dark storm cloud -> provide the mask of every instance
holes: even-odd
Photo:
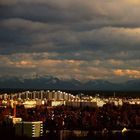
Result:
[[[29,21],[30,20],[16,19],[8,19],[6,20],[2,20],[0,26],[2,28],[0,38],[2,43],[6,43],[7,45],[7,50],[9,47],[9,53],[15,52],[15,48],[17,52],[52,52],[61,53],[59,54],[66,57],[66,59],[71,58],[66,56],[70,54],[69,53],[73,54],[73,58],[71,59],[74,59],[75,53],[79,52],[82,54],[83,51],[93,51],[94,53],[94,57],[90,57],[89,55],[89,59],[97,58],[97,57],[102,55],[102,59],[107,58],[108,57],[104,55],[108,55],[109,58],[115,56],[117,57],[118,53],[122,54],[123,58],[127,54],[127,51],[132,51],[132,53],[134,49],[134,55],[138,50],[139,52],[139,47],[138,47],[140,43],[139,39],[140,37],[140,32],[139,28],[133,29],[127,28],[105,27],[88,31],[79,31],[71,30],[71,26],[70,26],[62,25],[56,24],[58,25],[52,25],[45,23]],[[81,59],[80,55],[76,55],[77,59]],[[1,47],[0,49],[2,50],[6,47]],[[112,53],[114,55],[109,55]],[[3,53],[3,51],[0,52]],[[135,54],[134,57],[136,57]],[[67,55],[62,55],[65,54]],[[128,59],[128,54],[127,57]]]
[[[118,75],[125,74],[129,79],[129,74],[133,77],[139,77],[139,69],[140,35],[140,21],[139,16],[140,8],[139,10],[140,3],[136,0],[133,1],[129,0],[120,0],[116,1],[108,0],[87,0],[89,1],[81,0],[2,0],[0,3],[0,51],[1,59],[7,62],[6,65],[0,62],[0,66],[4,69],[10,67],[12,72],[10,73],[16,75],[14,69],[19,72],[19,75],[24,73],[28,74],[27,69],[31,68],[31,71],[44,75],[47,73],[56,75],[61,77],[62,73],[67,73],[63,76],[66,78],[71,77],[76,77],[80,79],[91,79],[105,77],[109,79]],[[103,73],[98,73],[100,68]],[[1,68],[1,76],[4,72]],[[63,63],[66,67],[62,67]],[[19,70],[23,68],[23,72]],[[46,73],[46,68],[49,70]],[[86,70],[86,73],[82,72]]]
[[[35,22],[27,20],[19,19],[9,19],[7,20],[3,20],[0,25],[2,34],[0,35],[1,43],[5,43],[5,47],[1,45],[0,50],[1,48],[1,55],[5,51],[10,53],[20,52],[51,52],[60,53],[58,59],[81,59],[85,57],[85,59],[91,60],[102,56],[102,59],[107,58],[115,57],[124,58],[128,59],[130,54],[134,59],[137,55],[135,55],[139,50],[139,46],[140,42],[139,40],[140,36],[140,30],[136,28],[137,29],[107,27],[88,31],[79,31],[71,30],[71,26],[66,27],[62,25],[57,25],[57,26],[39,22]],[[86,51],[93,51],[94,55],[81,55]],[[132,55],[128,51],[134,52],[134,55]],[[70,58],[69,53],[70,53],[72,58]],[[74,55],[78,53],[80,55]]]
[[[130,27],[139,27],[140,21],[138,17],[139,17],[139,5],[133,5],[132,6],[133,2],[128,2],[124,0],[113,1],[107,0],[104,1],[100,0],[87,0],[89,1],[81,0],[74,0],[76,1],[70,0],[40,0],[42,1],[34,0],[17,0],[14,2],[8,1],[10,0],[5,0],[5,2],[1,2],[0,15],[1,19],[10,18],[22,18],[30,20],[55,23],[60,23],[87,22],[85,25],[89,26],[91,24],[93,29],[93,27],[107,26]],[[130,10],[131,8],[131,12],[130,14]]]

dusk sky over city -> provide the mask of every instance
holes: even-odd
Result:
[[[0,77],[8,76],[21,77],[26,77],[31,78],[35,75],[45,76],[50,75],[63,79],[77,79],[83,81],[98,79],[104,79],[109,81],[120,82],[135,79],[140,79],[140,0],[0,0]]]

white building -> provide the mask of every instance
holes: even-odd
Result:
[[[43,122],[42,121],[32,122],[26,122],[20,121],[22,122],[17,122],[15,125],[15,134],[16,136],[29,137],[38,137],[42,136],[43,132]]]
[[[65,101],[63,100],[51,100],[48,102],[49,106],[58,106],[65,105]]]

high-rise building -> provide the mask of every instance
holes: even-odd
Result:
[[[63,98],[64,100],[68,100],[68,94],[64,92],[63,94]]]
[[[58,93],[54,91],[52,93],[52,99],[57,100],[58,98],[57,97]]]
[[[63,98],[63,93],[60,91],[58,91],[58,100],[62,100]]]
[[[29,93],[31,92],[27,91],[25,93],[26,95],[26,99],[30,98],[29,97]]]
[[[51,100],[53,98],[52,93],[53,92],[48,92],[47,97],[47,99]]]

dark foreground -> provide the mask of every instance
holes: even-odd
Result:
[[[20,137],[15,137],[12,131],[14,130],[9,131],[9,132],[4,130],[0,130],[0,140],[133,140],[138,140],[140,137],[140,130],[133,130],[122,133],[121,131],[112,131],[105,133],[103,133],[99,131],[80,131],[80,129],[78,133],[76,129],[76,134],[74,130],[60,130],[54,131],[54,130],[46,132],[42,137],[36,138]]]

